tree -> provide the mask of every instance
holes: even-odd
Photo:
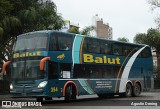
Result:
[[[148,3],[151,4],[152,8],[152,10],[159,9],[160,9],[160,0],[148,0]],[[155,21],[159,29],[160,29],[160,16],[156,18]]]
[[[57,12],[57,8],[54,2],[49,1],[45,2],[37,2],[40,0],[30,0],[32,1],[26,0],[18,0],[14,1],[12,0],[12,2],[14,5],[15,3],[14,8],[12,11],[13,15],[17,15],[20,20],[22,24],[21,32],[23,33],[26,32],[40,30],[47,29],[51,29],[60,30],[62,26],[64,23],[62,18]]]
[[[64,23],[62,18],[57,12],[57,8],[54,2],[49,1],[45,2],[39,2],[39,0],[0,0],[0,44],[0,67],[1,67],[4,61],[8,61],[7,56],[8,58],[12,57],[12,47],[17,35],[28,32],[32,31],[48,29],[53,29],[58,30],[62,27]]]
[[[160,7],[160,1],[158,0],[148,0],[148,3],[152,5],[154,9]]]
[[[13,44],[12,45],[11,37],[12,37],[18,33],[18,28],[20,28],[21,24],[19,19],[15,16],[11,16],[11,13],[10,13],[13,7],[13,3],[12,5],[9,0],[1,0],[0,3],[0,16],[1,14],[0,19],[0,66],[2,66],[3,62],[8,60],[8,58],[10,58],[12,54],[11,55],[12,51],[11,49],[10,49]]]
[[[152,29],[148,29],[147,34],[141,33],[143,34],[137,34],[134,39],[134,42],[139,43],[146,44],[150,46],[154,49],[156,50],[157,62],[158,77],[160,78],[160,31],[158,29],[154,29],[150,28]]]
[[[129,39],[124,37],[116,39],[119,41],[125,42],[129,42]]]
[[[145,38],[148,36],[144,33],[140,33],[136,34],[136,35],[133,40],[135,42],[133,43],[141,44],[145,43],[144,40],[145,42]]]
[[[94,26],[87,26],[80,31],[79,32],[79,28],[72,26],[68,31],[68,32],[78,34],[84,35],[88,35],[89,37],[90,33],[91,32],[96,30],[96,27]]]
[[[85,35],[90,35],[91,30],[92,31],[95,31],[96,29],[96,27],[94,26],[88,26],[84,28],[80,31],[80,34]]]
[[[77,34],[81,33],[79,31],[79,28],[74,26],[72,26],[68,31],[68,32]]]

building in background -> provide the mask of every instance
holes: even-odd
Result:
[[[154,77],[155,79],[159,76],[158,75],[157,62],[157,56],[155,51],[152,51],[153,60],[154,70]]]
[[[61,31],[66,32],[69,30],[70,26],[70,21],[69,20],[65,20],[64,22],[64,26],[63,24]]]
[[[153,52],[152,50],[153,61],[153,65],[157,67],[157,59],[156,52]]]
[[[99,15],[95,15],[94,17],[93,15],[92,21],[92,25],[96,27],[96,30],[95,31],[91,33],[93,35],[101,38],[112,39],[112,31],[113,31],[111,27],[110,28],[109,23],[104,23],[102,17],[101,19],[97,16]]]

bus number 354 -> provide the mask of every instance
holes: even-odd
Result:
[[[58,87],[51,87],[51,92],[58,92]]]

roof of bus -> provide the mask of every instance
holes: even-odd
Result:
[[[18,37],[24,35],[32,34],[37,33],[45,33],[49,34],[54,32],[61,33],[70,34],[75,35],[77,34],[72,33],[59,31],[57,30],[42,30],[38,31],[34,31],[21,34],[16,37]]]
[[[137,45],[143,46],[147,44],[138,44],[127,42],[119,41],[108,39],[100,38],[92,36],[88,36],[84,35],[71,33],[67,32],[65,32],[54,30],[42,30],[40,31],[35,31],[22,34],[18,36],[18,37],[22,35],[32,34],[37,33],[46,33],[50,34],[54,32],[59,33],[69,34],[74,35],[78,35],[84,37],[92,38],[102,40],[107,40],[112,42],[116,42],[124,44]]]

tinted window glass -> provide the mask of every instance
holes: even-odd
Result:
[[[123,47],[123,55],[126,56],[132,56],[139,48],[139,47],[134,45],[124,44]]]
[[[146,48],[142,51],[141,56],[142,57],[146,58],[147,57],[151,57],[152,56],[150,48],[146,47],[148,48]]]
[[[116,55],[122,55],[122,44],[118,43],[112,43],[113,50],[113,54]]]
[[[58,77],[58,64],[53,62],[49,62],[49,66],[48,77],[50,79],[57,79]]]
[[[101,41],[100,44],[101,44],[100,49],[100,53],[103,54],[112,54],[112,47],[110,42],[106,41]]]
[[[86,65],[88,64],[84,65],[80,65],[82,64],[78,65],[78,64],[74,66],[74,78],[116,78],[119,70],[121,68],[118,66],[109,66],[93,65]]]
[[[85,52],[96,53],[100,53],[100,45],[99,40],[91,38],[85,38],[84,44],[83,47],[83,51]]]
[[[58,37],[58,42],[59,50],[72,50],[72,46],[73,40],[72,42],[72,37],[71,37],[67,35],[63,35],[63,36]]]
[[[66,50],[64,51],[72,50],[73,38],[74,38],[73,35],[61,33],[54,33],[51,35],[50,42],[50,50]]]
[[[48,39],[48,34],[42,33],[35,33],[33,34],[25,34],[18,37],[16,42],[14,51],[25,50],[45,50],[47,49]]]
[[[51,35],[50,40],[50,50],[52,51],[53,50],[57,50],[57,36],[60,34],[53,34],[55,35]]]

